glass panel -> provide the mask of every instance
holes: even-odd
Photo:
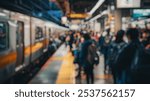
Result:
[[[35,31],[36,35],[35,33],[35,39],[37,40],[41,38],[43,38],[43,29],[40,27],[36,27]]]
[[[0,52],[5,50],[9,47],[8,46],[7,42],[8,44],[7,36],[8,38],[7,33],[7,27],[6,29],[7,25],[5,23],[1,22],[0,23]]]

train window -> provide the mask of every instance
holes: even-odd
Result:
[[[7,29],[8,25],[6,23],[2,22],[0,22],[0,52],[5,51],[8,47],[8,39],[7,36],[8,38],[7,33]]]
[[[36,27],[35,32],[35,39],[38,40],[42,38],[43,38],[43,29],[40,27]]]

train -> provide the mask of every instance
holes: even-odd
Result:
[[[61,41],[58,37],[68,31],[68,28],[64,27],[61,26],[50,21],[44,20],[36,17],[30,16],[20,13],[0,8],[0,83],[4,82],[13,75],[14,75],[21,70],[25,69],[26,68],[30,65],[36,63],[42,59],[43,59],[43,57],[48,55],[51,50],[49,48],[53,43],[52,39],[53,40],[55,40],[55,47],[56,47],[60,44],[62,40]]]

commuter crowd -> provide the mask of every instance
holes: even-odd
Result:
[[[104,74],[112,74],[114,83],[117,84],[131,84],[150,83],[150,29],[128,28],[128,31],[120,30],[115,34],[110,34],[110,30],[107,30],[102,33],[96,33],[93,31],[88,31],[84,30],[78,31],[69,31],[69,32],[66,37],[66,43],[70,48],[70,50],[75,58],[74,59],[74,64],[78,64],[78,73],[77,78],[81,78],[81,71],[83,70],[86,76],[86,80],[87,84],[93,84],[94,82],[94,67],[99,65],[101,61],[100,60],[100,56],[104,56]]]

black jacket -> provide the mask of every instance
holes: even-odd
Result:
[[[116,66],[119,72],[120,71],[125,70],[129,70],[133,59],[137,48],[137,45],[141,45],[140,44],[139,40],[135,40],[131,42],[125,47],[124,46],[124,50],[123,48],[119,55],[116,65]]]
[[[86,40],[82,45],[81,49],[80,58],[81,63],[83,67],[85,67],[89,66],[89,65],[86,60],[88,53],[87,49],[88,51],[88,46],[92,44],[92,40]]]

